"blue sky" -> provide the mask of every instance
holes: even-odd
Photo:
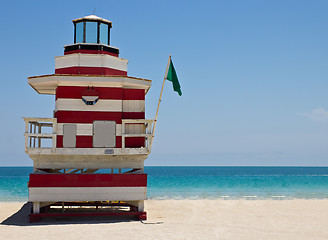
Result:
[[[112,20],[111,45],[120,48],[120,57],[129,60],[128,75],[153,80],[153,85],[146,99],[146,118],[154,117],[168,57],[171,53],[184,95],[180,98],[173,90],[170,82],[166,83],[161,106],[152,153],[145,165],[196,165],[243,166],[247,165],[274,166],[328,166],[328,44],[328,1],[278,1],[247,1],[243,0],[221,1],[167,1],[7,1],[2,3],[1,39],[2,109],[1,113],[0,166],[30,166],[32,162],[24,152],[24,123],[21,117],[51,117],[54,106],[54,96],[38,95],[27,83],[27,77],[54,73],[54,57],[63,55],[63,46],[73,42],[73,19],[92,14],[96,7],[95,15]]]

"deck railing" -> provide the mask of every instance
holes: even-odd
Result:
[[[122,119],[122,149],[125,149],[125,141],[126,137],[145,137],[145,147],[150,153],[151,149],[151,146],[153,138],[152,131],[154,120],[146,119]],[[126,124],[145,124],[145,132],[136,134],[126,133]]]
[[[56,149],[57,129],[57,118],[23,118],[25,122],[25,134],[24,132],[25,140],[25,152],[30,148],[51,148],[54,150]],[[126,149],[125,141],[127,137],[145,137],[145,144],[144,149],[145,147],[150,154],[153,137],[152,130],[154,120],[142,119],[122,119],[122,150]],[[145,129],[140,133],[127,133],[126,124],[145,124]],[[47,146],[42,145],[42,139],[51,139],[52,141],[51,146],[47,145]],[[45,127],[53,129],[48,130],[47,133],[43,132]]]
[[[56,139],[57,119],[55,118],[23,118],[25,122],[25,134],[24,132],[25,139],[25,152],[28,148],[51,148],[54,150],[56,147]],[[52,139],[52,142],[51,147],[49,146],[42,146],[42,139]],[[50,128],[52,128],[49,133],[42,132],[45,127]]]

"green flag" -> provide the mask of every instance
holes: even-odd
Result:
[[[166,79],[172,82],[173,83],[173,87],[174,91],[175,91],[181,96],[182,94],[181,89],[176,72],[171,59],[170,60],[170,64],[167,74]]]

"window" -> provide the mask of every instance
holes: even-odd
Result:
[[[85,42],[88,43],[97,43],[97,33],[98,23],[96,22],[86,22],[86,38]]]
[[[99,96],[82,96],[82,101],[87,105],[94,105],[98,102]]]
[[[107,45],[109,44],[108,41],[108,25],[106,24],[100,23],[100,29],[99,33],[100,33],[99,39],[99,43],[102,43]]]
[[[75,43],[100,43],[104,44],[109,45],[109,35],[110,27],[108,24],[96,21],[82,21],[75,24]]]
[[[84,22],[80,22],[76,24],[76,43],[83,43],[84,28],[83,30],[83,28]]]

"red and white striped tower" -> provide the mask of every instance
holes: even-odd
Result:
[[[77,205],[82,206],[103,206],[102,211],[95,211],[87,214],[100,215],[126,214],[138,215],[140,219],[145,219],[144,202],[146,198],[147,176],[144,172],[144,162],[149,154],[153,137],[151,132],[153,120],[145,120],[145,96],[151,85],[151,80],[137,78],[127,76],[127,60],[119,58],[119,49],[109,45],[112,22],[92,15],[73,20],[74,26],[74,44],[65,46],[64,55],[55,58],[55,74],[29,77],[27,82],[40,94],[48,94],[55,95],[55,108],[53,118],[24,118],[26,123],[25,136],[26,153],[33,159],[34,173],[30,175],[29,186],[29,201],[33,202],[33,212],[30,217],[32,221],[44,216],[67,215],[82,214],[73,211],[65,206]],[[109,208],[104,212],[104,206],[121,205],[130,206],[130,211],[112,212]],[[64,213],[49,212],[49,208],[56,205],[63,206]]]

